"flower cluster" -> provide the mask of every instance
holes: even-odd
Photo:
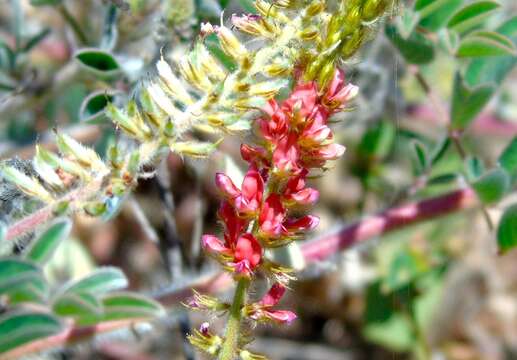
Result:
[[[321,169],[328,160],[334,160],[341,156],[345,150],[343,146],[333,142],[333,134],[328,125],[328,118],[335,112],[342,109],[345,103],[357,93],[357,88],[353,85],[345,85],[343,71],[337,70],[331,84],[321,96],[314,82],[302,83],[297,86],[289,97],[281,104],[271,99],[264,110],[264,116],[256,120],[260,145],[254,146],[243,144],[241,148],[242,158],[250,164],[240,188],[226,175],[221,173],[216,174],[216,184],[224,199],[217,214],[224,225],[224,239],[222,240],[213,235],[204,235],[202,240],[204,248],[222,263],[224,267],[232,271],[238,276],[250,276],[261,263],[264,247],[277,247],[282,246],[297,238],[305,231],[311,230],[317,226],[319,221],[316,216],[310,215],[299,217],[290,216],[290,210],[311,205],[317,201],[319,194],[317,190],[306,186],[307,177],[311,169]]]
[[[318,200],[319,192],[307,185],[307,179],[311,171],[324,168],[327,161],[339,158],[345,151],[344,147],[334,142],[333,134],[328,125],[330,116],[343,109],[346,103],[356,95],[357,87],[345,84],[344,73],[337,68],[328,86],[324,89],[318,89],[315,82],[304,82],[300,80],[288,98],[280,103],[271,99],[263,110],[263,116],[256,121],[257,145],[241,145],[241,156],[250,165],[239,188],[226,174],[216,173],[215,184],[224,198],[217,214],[224,226],[223,239],[211,234],[203,235],[202,241],[205,251],[221,263],[224,268],[232,273],[236,279],[249,281],[259,269],[274,280],[274,284],[269,291],[260,301],[242,305],[242,314],[248,319],[259,322],[289,323],[297,317],[292,311],[274,309],[285,292],[289,276],[280,274],[285,270],[265,258],[264,249],[284,246],[302,236],[304,232],[314,229],[319,223],[319,218],[313,215],[293,216],[293,212],[304,210]],[[223,311],[230,308],[230,304],[219,304],[216,299],[196,294],[190,306],[196,309]]]

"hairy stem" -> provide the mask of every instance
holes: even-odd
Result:
[[[231,306],[225,334],[225,339],[220,353],[219,360],[233,360],[235,359],[241,327],[242,311],[242,307],[245,303],[246,299],[247,290],[249,286],[249,279],[245,278],[241,278],[238,282],[235,292],[232,305]]]

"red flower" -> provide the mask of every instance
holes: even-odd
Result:
[[[262,253],[262,247],[252,234],[246,233],[239,237],[236,244],[234,255],[234,266],[237,272],[241,273],[245,272],[246,275],[253,271],[261,261]],[[241,269],[247,269],[244,271]]]
[[[297,203],[301,205],[309,205],[314,203],[318,200],[319,196],[319,192],[312,188],[305,188],[305,178],[308,172],[308,169],[303,169],[299,174],[289,179],[286,185],[283,195],[283,199],[288,202],[293,202]]]
[[[282,232],[282,225],[284,221],[286,214],[286,210],[283,206],[279,195],[275,194],[270,194],[266,200],[265,200],[259,215],[259,229],[261,234],[268,237],[278,237]]]
[[[312,215],[307,215],[297,219],[288,219],[283,223],[284,233],[287,235],[291,235],[298,232],[303,231],[308,231],[312,230],[318,226],[319,222],[319,217]]]
[[[305,83],[297,85],[289,97],[289,98],[284,101],[282,105],[282,109],[289,114],[296,114],[302,118],[306,118],[312,113],[318,97],[316,86],[314,82]]]
[[[251,305],[250,309],[248,309],[248,316],[253,319],[259,321],[273,321],[279,323],[290,323],[297,318],[296,313],[286,310],[273,310],[272,307],[278,304],[278,303],[284,294],[286,289],[281,283],[275,283],[271,288],[258,303]]]
[[[340,157],[342,156],[345,151],[345,147],[339,144],[334,143],[321,147],[310,154],[314,158],[325,160],[335,160]]]
[[[222,173],[216,173],[216,184],[223,194],[235,207],[240,214],[247,215],[251,215],[257,212],[260,207],[262,199],[264,187],[264,181],[254,165],[252,165],[243,179],[241,190],[239,190],[228,176]]]
[[[288,136],[281,139],[277,144],[276,148],[273,153],[272,159],[273,164],[276,169],[282,173],[287,174],[295,172],[300,170],[300,167],[298,163],[300,159],[300,149],[298,143],[298,135],[292,131]]]
[[[271,142],[276,142],[280,138],[286,135],[288,128],[287,117],[283,110],[279,108],[275,100],[270,100],[264,109],[264,112],[269,115],[269,118],[261,118],[257,120],[262,136],[267,140]]]
[[[267,151],[263,148],[258,146],[251,146],[246,144],[242,144],[240,150],[241,156],[246,162],[250,163],[254,163],[263,164],[267,166],[269,164]]]
[[[221,262],[233,268],[235,272],[241,275],[248,276],[254,271],[261,261],[262,257],[262,247],[252,234],[246,233],[239,236],[231,248],[228,244],[224,244],[220,239],[213,235],[203,235],[202,240],[204,249]]]
[[[317,107],[318,111],[313,112],[313,117],[306,123],[304,128],[300,136],[300,142],[306,146],[317,145],[328,139],[332,139],[332,131],[327,125],[328,113],[319,106]]]
[[[334,76],[323,98],[323,104],[327,107],[331,109],[338,110],[342,108],[344,104],[356,96],[358,91],[358,87],[352,84],[345,85],[345,79],[344,72],[339,69],[335,69]]]
[[[226,201],[224,201],[221,206],[218,212],[218,215],[223,222],[225,226],[225,231],[224,235],[227,246],[233,249],[235,247],[235,243],[238,237],[244,230],[248,223],[245,219],[240,218],[233,207]]]
[[[259,304],[265,306],[275,306],[280,300],[283,296],[286,290],[285,286],[283,284],[279,283],[275,283],[270,289],[263,297],[260,301]]]

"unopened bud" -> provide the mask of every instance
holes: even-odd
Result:
[[[369,22],[374,20],[382,15],[386,9],[388,5],[387,1],[385,0],[367,0],[363,7],[362,16],[362,17],[364,21]]]
[[[316,1],[311,2],[311,3],[306,9],[306,14],[309,16],[313,16],[317,15],[323,11],[325,7],[325,4],[321,1],[316,0]]]
[[[231,30],[224,26],[217,28],[217,34],[221,44],[221,46],[226,53],[232,57],[237,60],[241,60],[248,56],[248,51],[236,36],[235,36]]]

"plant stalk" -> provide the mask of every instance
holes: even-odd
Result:
[[[88,40],[80,25],[68,10],[63,4],[62,4],[58,6],[58,10],[63,17],[66,22],[68,23],[79,40],[83,45],[88,45]]]
[[[242,306],[245,304],[247,291],[250,281],[246,278],[242,278],[238,281],[230,311],[225,334],[225,339],[219,355],[219,360],[234,360],[236,357],[238,342],[241,330],[242,310]]]

